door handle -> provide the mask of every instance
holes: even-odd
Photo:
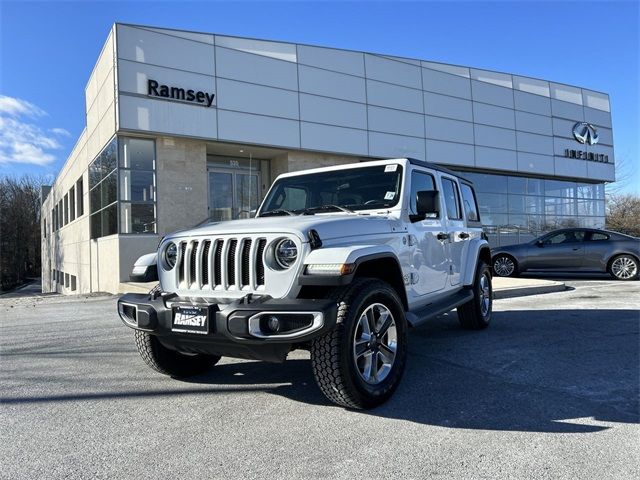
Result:
[[[576,247],[571,249],[574,251],[576,251],[580,250],[580,247]]]
[[[449,238],[449,234],[442,232],[441,232],[437,234],[437,239],[440,240],[445,240]]]
[[[463,232],[462,231],[459,235],[459,238],[462,239],[466,239],[470,237],[469,233]]]

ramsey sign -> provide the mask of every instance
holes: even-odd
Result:
[[[191,89],[186,90],[182,88],[159,84],[160,83],[152,79],[148,79],[148,95],[151,96],[200,104],[207,107],[211,107],[215,98],[215,94],[201,91],[195,91]]]

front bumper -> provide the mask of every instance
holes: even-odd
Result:
[[[218,303],[210,299],[196,298],[181,298],[175,295],[161,295],[156,297],[146,294],[125,294],[118,301],[118,312],[124,324],[131,328],[148,332],[157,336],[160,342],[168,348],[185,353],[198,353],[272,361],[283,361],[294,345],[304,343],[324,334],[336,324],[336,301],[324,299],[273,299],[269,297],[253,297],[249,296],[231,303]],[[172,322],[174,313],[178,307],[202,307],[208,312],[209,332],[205,334],[181,333],[172,330]],[[260,326],[261,316],[274,315],[290,319],[303,321],[301,328],[276,333],[263,331]]]

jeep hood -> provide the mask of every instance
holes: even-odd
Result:
[[[330,214],[261,217],[249,219],[214,222],[195,228],[177,232],[166,237],[173,238],[203,236],[283,233],[296,235],[303,241],[307,241],[307,232],[312,229],[316,230],[323,241],[331,239],[354,235],[370,235],[392,232],[396,221],[386,215]]]

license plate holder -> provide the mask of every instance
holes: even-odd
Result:
[[[193,306],[178,306],[173,309],[172,326],[172,332],[183,333],[205,335],[209,333],[209,307]]]

